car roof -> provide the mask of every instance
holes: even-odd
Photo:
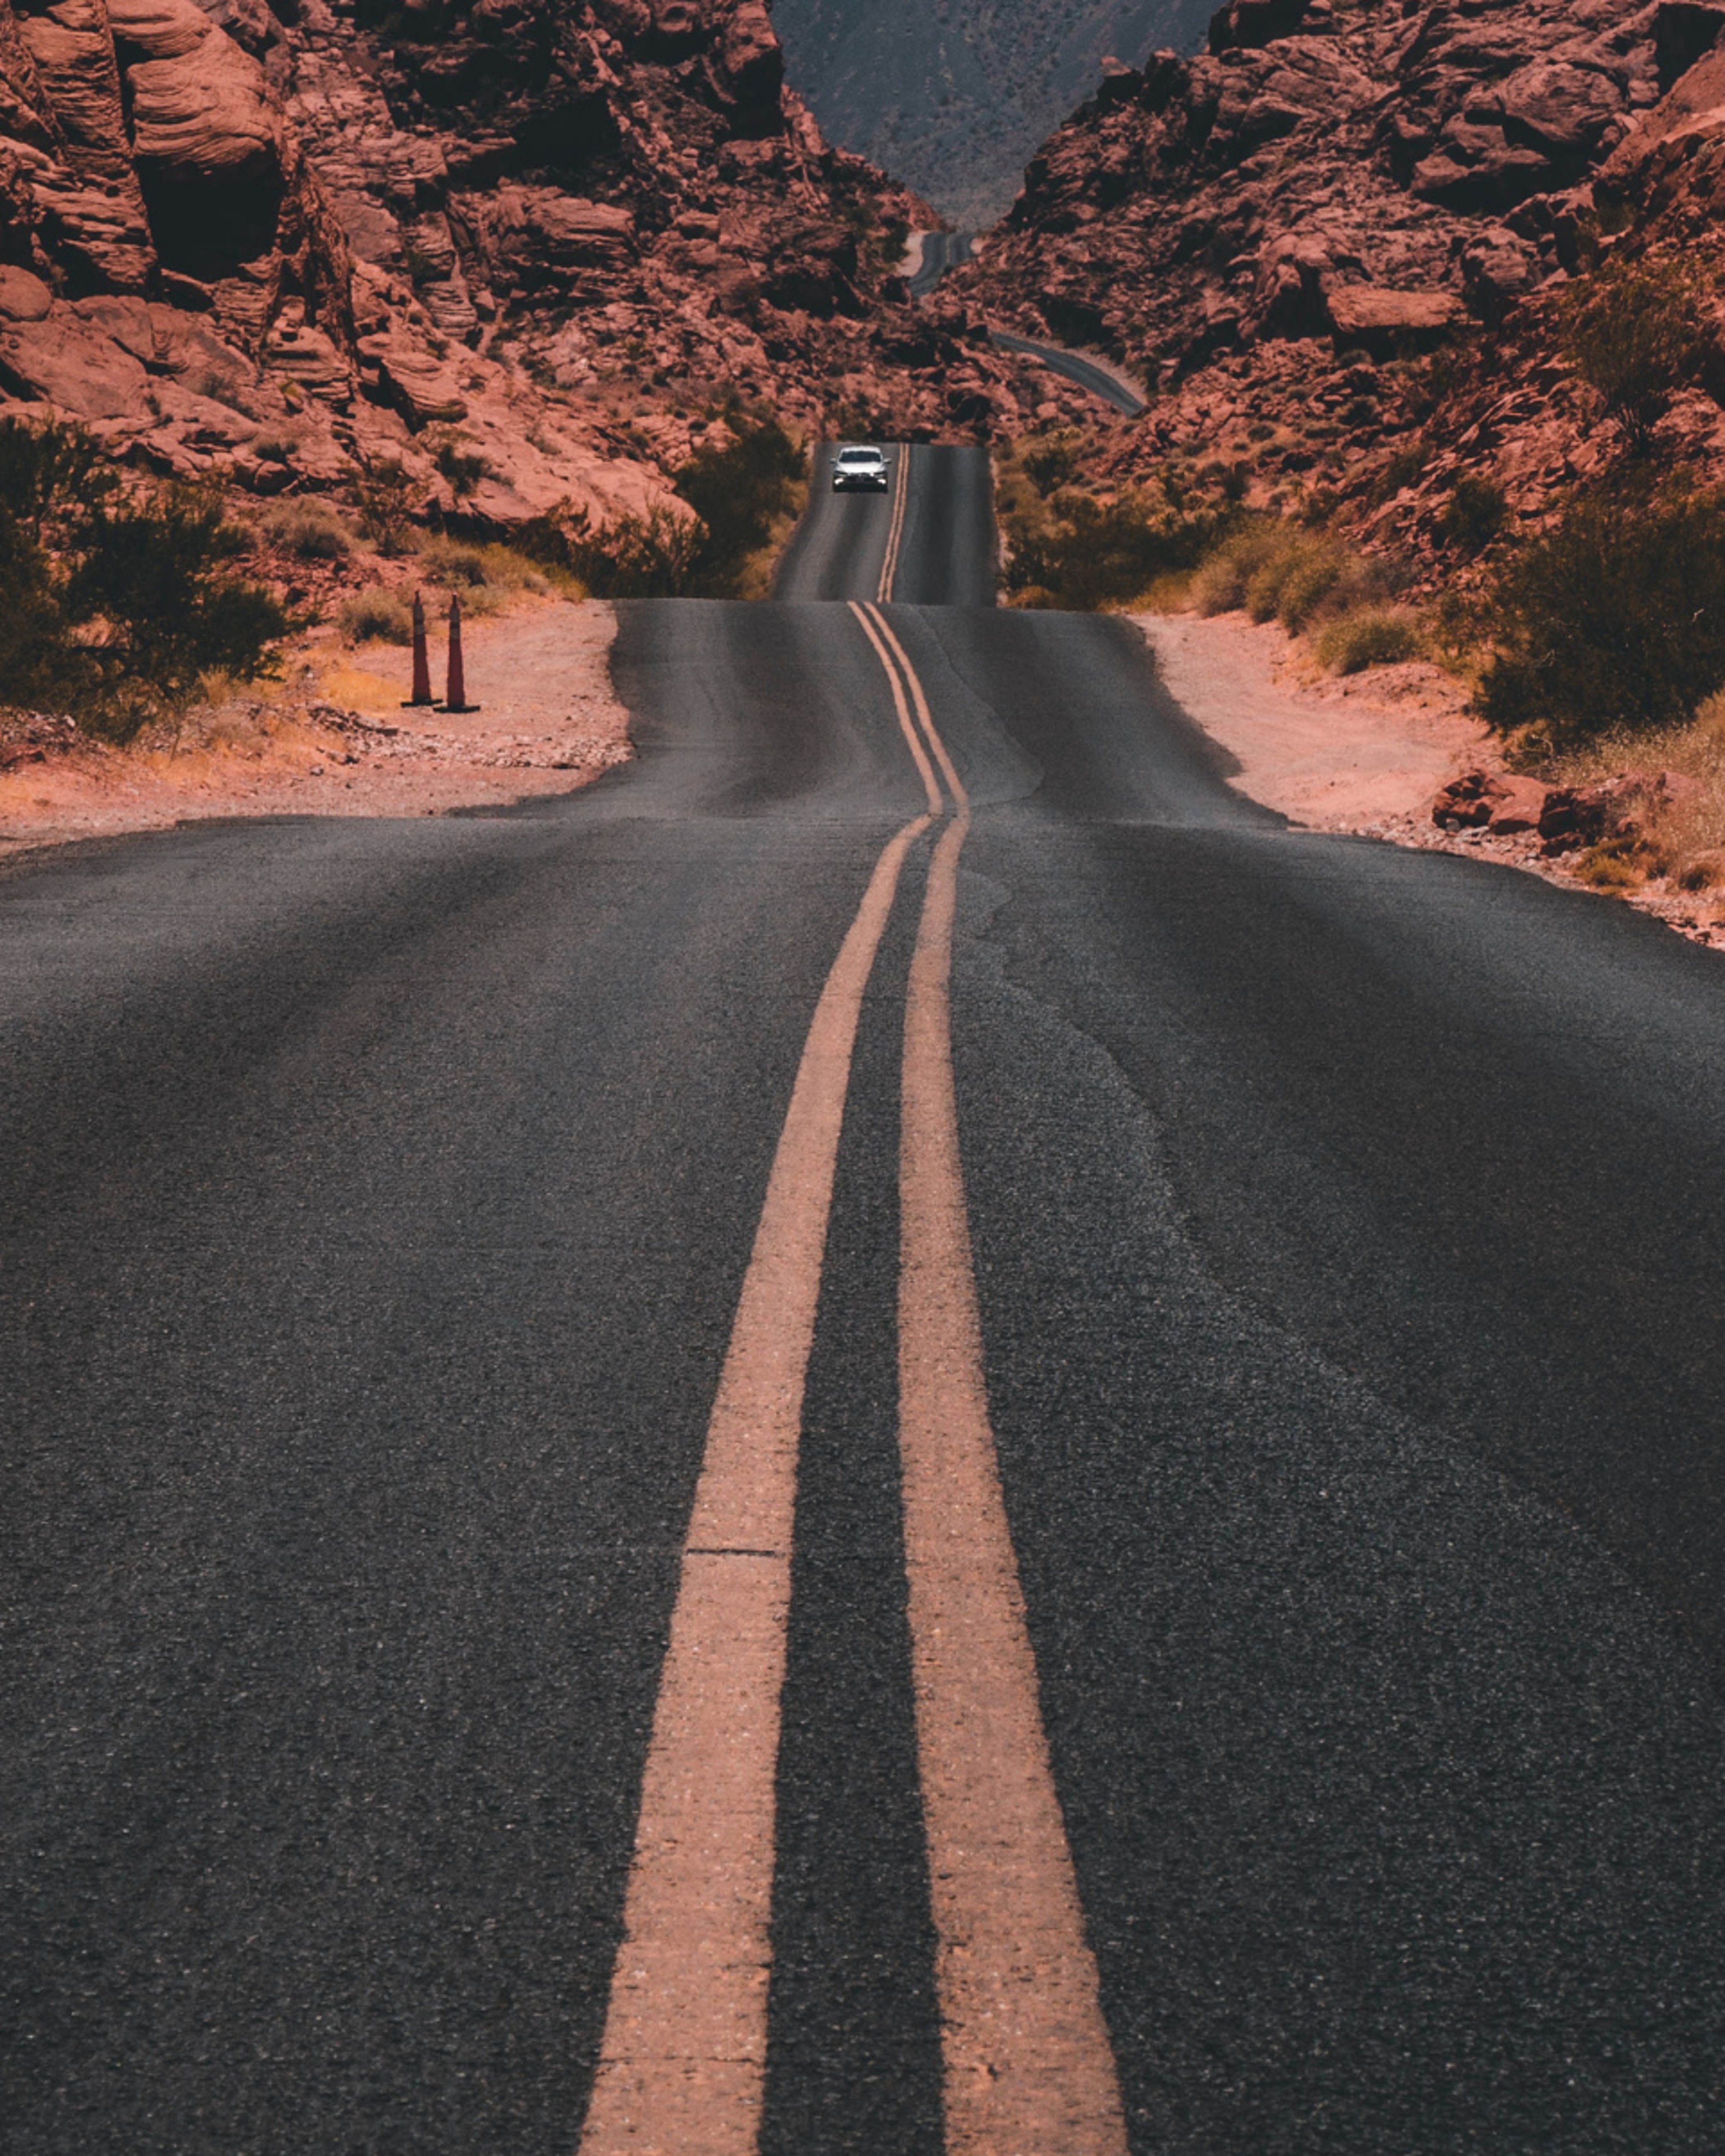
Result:
[[[877,447],[850,445],[840,449],[839,453],[840,459],[880,459],[884,461],[884,452]]]

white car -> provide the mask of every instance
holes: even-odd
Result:
[[[834,490],[889,490],[891,484],[891,465],[882,449],[870,446],[847,446],[840,449],[833,468],[832,484]]]

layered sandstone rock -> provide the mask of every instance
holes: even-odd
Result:
[[[743,394],[809,421],[846,400],[926,434],[977,425],[1012,406],[1005,365],[963,315],[916,319],[895,270],[905,231],[922,208],[856,159],[830,151],[791,92],[763,0],[418,0],[388,10],[367,0],[0,0],[0,393],[15,406],[85,421],[136,461],[185,476],[216,472],[264,493],[334,485],[360,465],[398,460],[429,505],[501,526],[556,513],[597,524],[680,507],[664,480],[673,449],[652,424],[658,408]]]

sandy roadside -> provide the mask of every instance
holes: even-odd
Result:
[[[1451,675],[1425,662],[1383,667],[1342,680],[1325,675],[1277,624],[1255,624],[1241,613],[1219,616],[1140,613],[1131,616],[1157,654],[1163,680],[1184,710],[1240,767],[1230,782],[1242,793],[1305,827],[1377,837],[1411,848],[1488,858],[1651,914],[1692,940],[1725,948],[1725,895],[1679,893],[1657,880],[1631,892],[1597,893],[1572,873],[1573,856],[1544,858],[1537,836],[1440,829],[1430,819],[1438,789],[1465,769],[1502,767],[1495,742],[1466,709],[1466,690]]]
[[[616,618],[606,603],[526,599],[509,613],[468,624],[464,638],[468,695],[480,709],[465,716],[401,708],[410,689],[410,655],[405,649],[372,644],[353,653],[327,631],[295,647],[287,682],[242,696],[197,717],[179,742],[110,750],[60,728],[28,725],[0,743],[0,858],[37,847],[213,818],[283,815],[408,816],[573,791],[629,756],[627,713],[614,697],[608,667]],[[442,635],[433,633],[434,686],[443,686]]]
[[[1231,782],[1249,797],[1311,828],[1419,839],[1442,837],[1429,822],[1431,803],[1439,788],[1464,769],[1497,762],[1484,729],[1466,714],[1461,685],[1433,665],[1405,664],[1341,679],[1326,676],[1304,660],[1288,634],[1276,624],[1254,624],[1245,615],[1141,614],[1131,616],[1157,654],[1163,678],[1178,702],[1241,767]]]

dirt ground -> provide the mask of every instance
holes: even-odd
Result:
[[[1157,653],[1163,677],[1176,700],[1242,767],[1232,783],[1246,795],[1312,828],[1402,837],[1430,825],[1430,804],[1439,788],[1463,770],[1496,761],[1484,729],[1466,714],[1463,686],[1435,665],[1413,662],[1339,679],[1322,674],[1278,624],[1255,624],[1240,613],[1215,617],[1143,613],[1132,617]]]
[[[1344,679],[1329,676],[1278,624],[1255,624],[1245,615],[1139,614],[1132,617],[1157,654],[1164,681],[1187,713],[1236,758],[1242,768],[1230,781],[1240,792],[1310,828],[1379,837],[1408,847],[1493,859],[1565,886],[1633,905],[1695,941],[1725,949],[1725,894],[1681,892],[1658,879],[1634,891],[1596,892],[1572,873],[1574,856],[1544,857],[1538,836],[1440,829],[1431,820],[1432,803],[1440,788],[1466,769],[1502,767],[1491,737],[1466,712],[1466,686],[1434,665],[1419,662],[1379,668]]]
[[[466,716],[401,708],[411,686],[410,653],[382,643],[349,650],[331,631],[316,632],[295,648],[286,681],[250,689],[192,714],[177,737],[151,737],[121,751],[84,740],[64,721],[25,717],[0,733],[0,857],[48,844],[166,827],[210,817],[296,815],[413,816],[575,790],[629,755],[627,715],[613,694],[608,666],[615,618],[605,603],[524,598],[511,613],[467,624],[464,636],[468,697],[480,707]],[[444,639],[439,624],[431,634],[434,688],[444,690]]]

